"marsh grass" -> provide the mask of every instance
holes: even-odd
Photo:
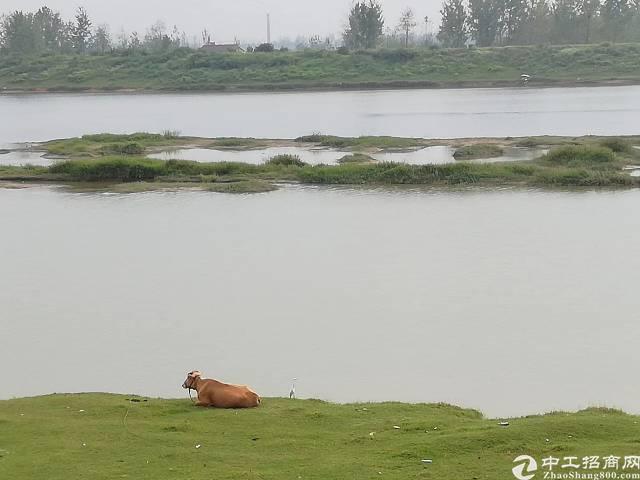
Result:
[[[337,160],[338,164],[343,164],[354,163],[358,164],[369,163],[374,163],[377,161],[370,156],[366,154],[360,153],[353,153],[355,154],[346,155]]]
[[[285,154],[281,154],[272,157],[267,160],[266,164],[272,166],[292,166],[301,167],[307,165],[306,163],[302,161],[298,155]]]
[[[301,143],[315,143],[321,146],[336,148],[358,148],[387,150],[396,149],[406,149],[421,146],[425,144],[424,139],[383,136],[340,137],[315,133],[311,135],[298,137],[295,141]]]
[[[592,167],[603,166],[614,166],[616,162],[616,156],[612,149],[605,147],[589,145],[568,145],[553,149],[542,157],[542,161],[554,165],[561,165],[571,167],[583,167],[588,166]]]
[[[214,139],[212,146],[218,148],[227,148],[231,149],[242,148],[258,148],[265,145],[265,142],[261,140],[253,138],[227,137],[223,137]]]
[[[616,153],[633,153],[633,147],[631,143],[627,140],[622,138],[616,137],[609,137],[611,138],[606,138],[599,141],[599,145],[609,149]]]
[[[458,148],[454,151],[453,156],[456,160],[468,160],[484,158],[491,158],[498,157],[504,154],[504,150],[500,145],[483,143],[477,143],[479,144],[466,145]]]
[[[131,134],[112,134],[108,133],[85,135],[79,138],[62,139],[45,142],[42,146],[51,154],[69,156],[97,156],[117,154],[138,155],[144,152],[148,147],[157,146],[167,146],[177,145],[188,142],[190,138],[173,135],[172,131],[164,134],[158,134],[139,132]]]
[[[3,479],[29,479],[66,480],[74,478],[110,479],[121,478],[145,478],[157,480],[188,478],[193,480],[262,479],[300,478],[330,480],[383,478],[395,480],[418,479],[512,479],[513,458],[524,452],[537,458],[566,455],[638,455],[638,418],[616,410],[593,408],[574,413],[559,412],[509,419],[509,427],[498,426],[498,420],[484,418],[478,411],[442,404],[371,403],[338,405],[316,400],[297,400],[265,398],[260,408],[234,411],[196,408],[186,399],[174,400],[105,394],[74,394],[0,401],[0,424],[2,428],[2,444],[0,448],[0,471]],[[432,464],[424,465],[421,459],[432,459]]]

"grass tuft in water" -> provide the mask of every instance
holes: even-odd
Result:
[[[498,157],[504,154],[504,150],[501,146],[493,144],[486,144],[480,143],[478,144],[467,145],[458,148],[454,151],[453,156],[456,160],[468,160],[484,158],[491,158]]]
[[[290,166],[302,167],[308,164],[302,161],[298,155],[285,154],[281,154],[271,157],[266,163],[267,165]]]

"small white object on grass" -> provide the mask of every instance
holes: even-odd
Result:
[[[504,422],[500,422],[499,425],[502,426],[509,426],[509,422],[503,421]]]
[[[85,411],[86,410],[83,409],[79,410],[80,413],[85,412]]]
[[[420,461],[423,463],[426,464],[431,464],[434,462],[430,459],[424,459]]]
[[[546,442],[550,442],[550,439],[548,438],[545,439]]]
[[[392,427],[395,429],[399,429],[402,427],[395,425]]]
[[[196,445],[195,446],[196,450],[197,449],[201,448],[201,446],[202,445],[198,444]]]

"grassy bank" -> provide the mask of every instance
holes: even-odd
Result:
[[[557,413],[508,420],[509,426],[500,426],[497,420],[484,418],[479,412],[442,404],[414,405],[396,403],[339,405],[313,400],[265,399],[259,409],[234,411],[195,408],[188,399],[174,400],[151,399],[107,394],[75,394],[0,401],[0,479],[45,478],[49,480],[76,478],[107,479],[121,478],[164,479],[186,478],[193,479],[358,479],[362,478],[419,479],[512,479],[512,460],[521,453],[535,456],[638,455],[638,417],[607,409],[590,409],[575,413]]]
[[[140,191],[167,188],[197,188],[211,191],[234,192],[264,192],[274,189],[277,183],[286,182],[335,185],[411,185],[444,186],[474,185],[485,186],[572,187],[640,187],[640,178],[629,175],[626,166],[640,163],[640,151],[633,146],[640,144],[639,137],[527,138],[477,140],[470,146],[467,140],[447,140],[449,146],[459,145],[472,159],[481,153],[491,156],[505,147],[526,143],[550,149],[549,153],[531,161],[488,163],[478,163],[462,160],[454,163],[437,165],[416,165],[376,161],[364,152],[383,149],[406,148],[410,145],[425,145],[436,142],[424,139],[397,139],[389,137],[362,137],[358,139],[316,136],[298,140],[308,146],[331,144],[352,147],[353,154],[343,157],[337,165],[307,165],[294,155],[279,155],[260,165],[232,162],[208,163],[171,160],[154,160],[135,154],[125,154],[135,140],[135,152],[158,148],[163,142],[216,145],[221,140],[174,137],[168,139],[150,134],[134,134],[130,136],[99,135],[51,142],[43,146],[51,151],[64,152],[72,156],[49,167],[0,167],[0,180],[7,182],[48,182],[70,184],[83,189],[91,188],[118,191]],[[230,139],[239,147],[244,139]],[[114,149],[125,152],[119,155],[110,154]],[[258,141],[244,138],[245,145]]]
[[[0,90],[18,91],[33,90],[67,91],[132,89],[137,90],[185,90],[198,91],[321,89],[477,87],[518,85],[522,73],[532,74],[531,85],[558,85],[624,83],[640,83],[640,44],[603,44],[580,46],[534,46],[464,49],[420,49],[363,51],[349,53],[327,52],[281,52],[254,54],[214,54],[184,49],[154,54],[146,52],[97,55],[48,55],[27,57],[15,55],[0,55]]]

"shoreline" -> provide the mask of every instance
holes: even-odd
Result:
[[[516,80],[458,81],[445,82],[423,81],[406,81],[335,83],[329,83],[321,85],[288,84],[226,85],[207,88],[186,88],[182,89],[162,88],[157,89],[117,87],[110,88],[78,87],[26,88],[22,89],[8,88],[0,90],[0,96],[25,95],[69,94],[179,94],[192,94],[197,93],[208,94],[261,93],[303,93],[377,91],[425,90],[508,89],[518,88],[525,89],[611,87],[640,86],[640,78],[632,79],[620,79],[590,80],[572,80],[568,79],[554,80],[547,79],[531,80],[526,86]]]

